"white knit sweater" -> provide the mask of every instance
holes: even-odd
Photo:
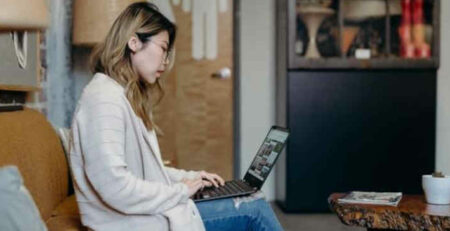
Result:
[[[193,178],[197,176],[197,172],[180,170],[166,167],[163,165],[156,135],[153,131],[148,132],[140,118],[136,116],[124,93],[124,88],[111,78],[103,74],[97,73],[83,91],[75,112],[72,127],[72,138],[70,156],[70,162],[74,180],[74,186],[83,224],[93,230],[106,230],[110,231],[119,230],[176,230],[205,230],[199,213],[193,201],[189,199],[187,186],[179,181],[184,178]]]

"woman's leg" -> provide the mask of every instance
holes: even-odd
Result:
[[[263,199],[259,199],[248,202],[243,202],[236,208],[233,199],[227,198],[229,199],[224,199],[201,202],[196,203],[207,231],[213,231],[217,230],[224,231],[236,231],[259,230],[276,231],[283,230],[270,205]]]

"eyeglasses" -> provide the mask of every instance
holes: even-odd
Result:
[[[170,62],[169,61],[171,58],[171,54],[172,54],[171,50],[169,50],[165,47],[155,42],[151,39],[153,35],[149,34],[141,33],[136,33],[136,34],[141,42],[150,42],[156,45],[162,49],[163,53],[163,58],[162,62],[166,64]]]
[[[163,52],[163,63],[169,63],[169,62],[171,55],[172,52],[162,45],[159,44],[153,41],[149,38],[147,41],[152,43],[158,46],[159,47],[160,47]]]

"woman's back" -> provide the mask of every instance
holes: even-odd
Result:
[[[144,169],[140,149],[138,132],[131,126],[133,118],[129,111],[122,87],[106,75],[96,74],[83,92],[75,113],[72,128],[73,144],[70,154],[70,159],[75,185],[75,190],[83,224],[94,230],[123,230],[134,223],[139,223],[141,228],[158,227],[162,230],[168,230],[167,220],[162,215],[150,216],[131,216],[127,213],[132,213],[133,208],[129,204],[129,197],[136,197],[131,203],[137,203],[136,206],[144,206],[145,202],[140,204],[135,193],[141,194],[145,191],[139,182],[144,180]],[[154,172],[153,180],[165,181],[161,173]],[[154,160],[153,167],[148,168],[158,167]],[[140,209],[134,208],[137,214]],[[150,160],[146,165],[152,165]],[[120,184],[121,180],[126,183]]]

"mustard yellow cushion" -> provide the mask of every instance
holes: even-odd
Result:
[[[52,213],[51,217],[47,220],[46,224],[49,230],[54,231],[65,230],[63,231],[78,230],[86,230],[86,228],[82,226],[80,218],[78,206],[76,201],[75,194],[68,197],[60,204],[57,207]]]
[[[81,231],[88,230],[82,226],[79,218],[70,216],[58,216],[56,217],[51,217],[46,223],[47,226],[49,231],[62,231],[60,230],[69,231],[78,231],[83,230]]]
[[[23,178],[24,184],[27,188],[32,196],[39,210],[43,220],[47,220],[51,216],[51,212],[68,196],[69,182],[69,171],[63,149],[58,137],[53,128],[47,120],[44,115],[35,110],[26,108],[22,111],[6,112],[0,112],[0,167],[6,165],[13,165],[17,166]]]
[[[58,205],[54,211],[52,213],[52,217],[61,216],[68,216],[79,217],[79,211],[75,196],[76,195],[72,195],[68,197],[67,197],[62,203]]]

